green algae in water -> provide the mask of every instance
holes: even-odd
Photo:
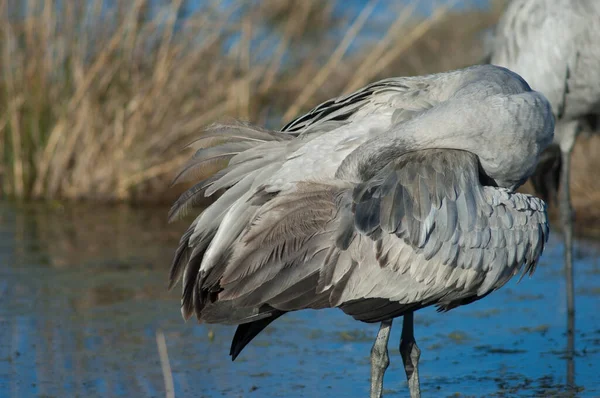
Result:
[[[476,349],[474,350],[482,351],[488,354],[520,354],[525,353],[528,351],[521,349],[511,349],[503,347],[495,347],[488,345],[479,345],[474,347]]]
[[[469,314],[470,315],[476,318],[489,318],[497,315],[501,313],[501,310],[497,308],[492,308],[483,310],[479,311],[476,311]]]
[[[337,338],[344,342],[374,342],[374,336],[368,335],[365,331],[361,330],[351,330],[349,331],[341,331],[337,333]]]
[[[471,337],[466,333],[462,331],[451,331],[447,336],[447,338],[456,343],[462,344],[469,340],[471,340]]]
[[[575,290],[577,295],[596,296],[600,295],[600,286],[587,286],[585,287],[581,287]]]
[[[550,329],[550,325],[546,324],[536,326],[532,327],[522,327],[515,329],[513,329],[513,333],[517,334],[522,333],[540,333],[544,336],[548,331]]]

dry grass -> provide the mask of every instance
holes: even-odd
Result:
[[[170,179],[189,154],[180,150],[210,122],[228,116],[275,127],[324,100],[353,90],[381,77],[430,73],[467,66],[482,60],[482,32],[496,23],[505,1],[497,0],[490,10],[449,11],[452,0],[446,1],[428,20],[414,17],[418,1],[396,11],[396,18],[381,23],[373,13],[374,0],[368,1],[357,19],[333,14],[334,1],[236,0],[223,9],[218,0],[206,1],[203,7],[181,18],[188,7],[186,0],[114,0],[110,8],[101,0],[83,2],[30,0],[25,11],[20,0],[0,0],[0,148],[0,197],[60,199],[86,199],[104,201],[170,201],[179,191],[169,189]],[[600,137],[581,137],[575,149],[572,174],[572,194],[579,226],[596,225],[600,218],[600,184],[595,171],[599,169]],[[360,34],[368,29],[377,33],[364,40]]]
[[[286,0],[232,1],[226,10],[215,0],[183,18],[178,18],[186,6],[184,1],[115,0],[110,8],[101,0],[79,2],[29,1],[25,11],[20,1],[0,0],[0,17],[4,23],[0,37],[0,187],[2,195],[20,198],[87,199],[113,201],[164,201],[172,175],[188,155],[180,149],[213,120],[228,116],[276,126],[327,98],[347,92],[377,78],[390,75],[418,74],[463,66],[478,60],[478,32],[496,22],[498,11],[452,14],[442,7],[432,18],[422,21],[415,19],[411,7],[398,10],[397,17],[381,30],[381,37],[362,42],[362,50],[349,50],[356,38],[370,22],[373,2],[368,2],[358,19],[348,20],[332,13],[334,3],[310,0],[299,3]],[[150,4],[161,6],[152,11]]]
[[[180,150],[206,124],[224,115],[246,118],[252,113],[250,97],[257,84],[267,77],[277,79],[278,68],[268,63],[251,65],[249,58],[254,15],[260,8],[244,10],[248,6],[238,1],[228,9],[218,9],[216,0],[176,25],[176,17],[183,5],[181,0],[168,2],[150,19],[148,0],[117,1],[115,6],[105,11],[102,0],[93,0],[90,8],[78,7],[79,2],[64,2],[64,7],[59,7],[51,1],[32,1],[23,18],[14,17],[20,3],[3,0],[0,4],[0,13],[4,26],[0,36],[1,76],[0,102],[4,113],[0,120],[2,194],[16,197],[114,200],[155,199],[168,188],[168,180],[187,155]],[[225,42],[242,36],[238,46],[225,51]],[[264,81],[263,92],[272,92],[273,85]],[[316,1],[307,2],[317,9]]]

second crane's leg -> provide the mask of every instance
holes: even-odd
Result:
[[[371,391],[370,398],[381,398],[383,389],[383,376],[389,364],[388,347],[388,343],[392,322],[392,320],[388,320],[381,322],[380,328],[371,351]]]
[[[568,387],[574,387],[574,354],[575,322],[574,285],[573,254],[573,212],[570,197],[570,183],[569,179],[571,155],[572,147],[562,151],[562,163],[560,193],[559,197],[561,218],[563,229],[565,249],[565,266],[566,286],[567,308],[567,383]]]
[[[417,345],[414,336],[414,313],[410,312],[403,316],[403,326],[400,344],[400,352],[402,357],[407,378],[410,391],[410,398],[420,398],[420,386],[418,372],[418,364],[420,356],[420,350]]]

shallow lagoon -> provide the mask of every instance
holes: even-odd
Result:
[[[369,353],[378,325],[361,324],[337,310],[299,312],[285,315],[259,335],[232,364],[227,354],[234,327],[183,323],[179,313],[179,290],[166,292],[166,277],[177,238],[186,226],[180,223],[165,227],[165,209],[98,208],[89,206],[65,209],[60,206],[16,208],[0,204],[0,397],[134,396],[161,397],[166,393],[156,339],[157,333],[164,332],[175,389],[175,396],[292,397],[368,396]],[[534,277],[511,281],[501,290],[476,303],[441,314],[430,308],[419,312],[415,316],[417,341],[422,351],[420,368],[423,396],[573,396],[566,388],[566,312],[560,236],[554,233]],[[575,379],[580,397],[600,397],[600,279],[599,244],[579,241],[576,255],[576,338]],[[385,378],[385,397],[406,397],[408,393],[398,347],[401,322],[395,321],[390,342],[391,363]]]

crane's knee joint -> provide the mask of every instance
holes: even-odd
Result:
[[[421,351],[414,340],[402,340],[400,346],[400,352],[403,359],[406,374],[408,379],[410,379],[416,368],[418,364],[420,357]]]
[[[371,360],[372,366],[376,367],[382,370],[387,369],[390,363],[388,354],[387,349],[379,347],[374,346],[371,351]]]
[[[412,346],[411,353],[411,358],[413,361],[414,362],[418,362],[418,361],[420,357],[421,351],[417,345],[414,341]]]
[[[371,356],[374,357],[382,357],[387,356],[388,352],[387,351],[387,347],[386,347],[382,345],[374,344],[371,350]]]
[[[417,347],[416,342],[414,339],[402,339],[400,345],[400,353],[404,356],[409,356],[413,355],[413,351],[416,349],[420,355],[420,349]]]

